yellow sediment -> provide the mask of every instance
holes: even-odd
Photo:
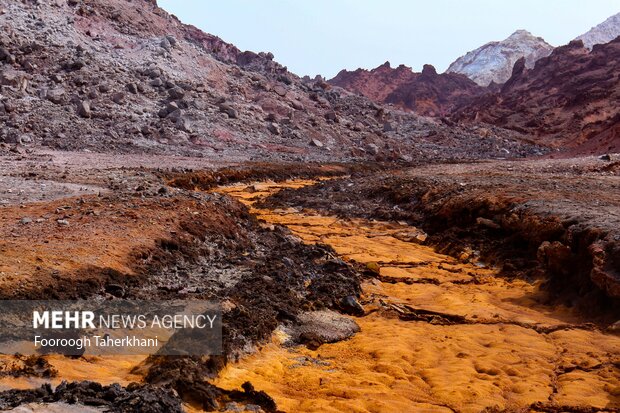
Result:
[[[49,355],[45,357],[53,369],[57,371],[57,376],[51,379],[28,377],[12,377],[8,376],[0,378],[0,390],[18,388],[23,389],[37,387],[50,381],[54,386],[64,380],[69,381],[75,381],[94,380],[104,385],[115,383],[126,385],[132,382],[138,382],[142,380],[141,376],[131,373],[134,368],[146,359],[146,356],[86,356],[76,359],[58,355]],[[11,365],[16,359],[12,356],[0,356],[0,364],[5,365]]]
[[[520,280],[508,281],[495,276],[494,270],[460,262],[417,243],[411,236],[416,230],[406,225],[357,219],[343,220],[293,209],[265,210],[253,207],[255,201],[283,188],[307,185],[312,181],[298,181],[293,183],[275,184],[238,185],[216,189],[242,200],[264,223],[285,225],[304,242],[328,244],[345,259],[365,264],[380,274],[378,279],[364,283],[362,300],[370,314],[356,319],[362,331],[347,341],[324,345],[314,352],[304,347],[283,348],[275,340],[260,351],[228,366],[214,384],[226,388],[238,388],[245,380],[274,397],[280,409],[289,412],[364,412],[445,411],[478,412],[486,408],[522,410],[537,402],[562,406],[620,409],[620,337],[577,327],[583,321],[566,307],[542,305],[542,295],[537,285]],[[465,317],[469,322],[442,325],[424,321],[402,321],[392,309],[408,307]],[[546,333],[540,327],[569,327]]]

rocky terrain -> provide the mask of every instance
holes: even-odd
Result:
[[[229,159],[317,160],[336,159],[394,159],[411,160],[432,157],[446,158],[503,157],[507,151],[516,156],[535,153],[539,150],[513,133],[493,129],[485,132],[483,142],[478,128],[451,127],[413,114],[379,106],[367,99],[330,86],[321,80],[305,82],[274,61],[270,53],[240,52],[237,48],[191,26],[185,25],[150,1],[143,0],[79,1],[2,1],[0,45],[1,118],[4,126],[0,138],[4,143],[64,150],[121,153],[145,153],[218,157]]]
[[[525,64],[527,68],[532,68],[537,60],[550,54],[554,47],[539,37],[534,36],[526,30],[517,30],[507,38],[501,41],[490,42],[456,59],[447,69],[445,73],[461,73],[468,77],[481,86],[487,86],[491,84],[502,84],[510,78],[515,62],[521,58],[525,58]]]
[[[617,13],[591,29],[585,33],[575,38],[575,40],[581,40],[586,48],[592,49],[594,45],[607,43],[613,40],[620,35],[620,13]]]
[[[361,69],[351,72],[344,70],[327,82],[367,97],[375,102],[391,104],[405,110],[410,110],[421,115],[430,116],[444,116],[469,101],[471,97],[479,95],[485,92],[484,88],[480,87],[463,75],[450,73],[438,74],[432,65],[425,65],[421,73],[415,73],[408,67],[401,65],[396,68],[391,68],[389,62],[369,71]]]
[[[486,122],[518,131],[531,137],[533,141],[555,148],[580,153],[597,153],[616,152],[620,150],[620,104],[620,37],[609,43],[594,46],[591,52],[586,49],[581,41],[574,41],[565,46],[556,48],[549,56],[539,60],[534,68],[528,69],[523,58],[514,65],[512,75],[499,92],[485,95],[457,113],[456,118]]]
[[[144,167],[119,166],[97,153],[84,160],[57,153],[4,154],[0,168],[3,196],[0,242],[1,291],[4,298],[166,299],[171,298],[219,299],[224,307],[224,356],[199,358],[45,357],[0,356],[0,407],[20,411],[67,411],[85,403],[91,411],[339,411],[356,408],[362,411],[402,411],[402,406],[475,412],[494,405],[543,412],[574,411],[592,403],[598,412],[617,409],[618,300],[618,155],[607,161],[595,158],[426,165],[414,168],[390,165],[247,164],[217,168],[202,159],[149,156],[120,158],[140,162]],[[343,383],[352,383],[367,396],[343,391]],[[299,179],[279,184],[253,181]],[[402,338],[393,343],[394,331]],[[269,188],[283,188],[276,195]]]

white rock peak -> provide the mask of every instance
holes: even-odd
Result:
[[[493,82],[502,84],[510,78],[514,64],[521,56],[526,58],[526,67],[530,68],[534,66],[535,61],[550,54],[554,47],[541,38],[533,35],[526,30],[517,30],[504,40],[490,42],[468,53],[454,61],[445,72],[452,72],[464,74],[480,85],[486,86]]]
[[[584,46],[590,49],[596,44],[600,44],[607,43],[619,36],[620,36],[620,13],[617,13],[578,37],[574,40],[583,40]]]

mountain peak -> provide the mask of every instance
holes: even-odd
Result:
[[[530,32],[524,29],[518,29],[509,36],[508,39],[518,37],[523,37],[525,36],[534,37]]]
[[[503,83],[510,78],[514,64],[519,58],[525,58],[525,67],[529,68],[533,67],[535,61],[550,54],[554,48],[539,37],[534,36],[527,30],[519,29],[503,40],[488,43],[468,53],[454,61],[448,68],[446,72],[462,73],[480,85],[486,86],[492,83]]]
[[[581,40],[586,48],[591,49],[596,44],[601,44],[610,42],[620,35],[620,13],[617,13],[591,29],[585,33],[575,38],[575,40]]]

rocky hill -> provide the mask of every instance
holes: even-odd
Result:
[[[123,153],[145,153],[187,155],[227,160],[271,159],[276,160],[346,160],[351,159],[406,160],[464,157],[474,158],[537,153],[539,149],[524,142],[518,134],[497,129],[481,133],[478,127],[457,128],[409,113],[378,105],[365,98],[332,86],[320,80],[305,82],[273,60],[273,54],[244,52],[214,36],[182,23],[151,0],[36,0],[2,2],[0,16],[0,119],[3,124],[0,139],[5,145],[42,146],[63,150]]]
[[[433,66],[425,65],[421,73],[415,73],[409,67],[402,65],[392,69],[388,61],[386,63],[371,70],[360,69],[353,71],[342,70],[337,76],[327,82],[333,85],[338,86],[367,97],[378,103],[390,103],[400,108],[413,111],[421,115],[434,116],[443,116],[467,102],[472,97],[483,93],[484,89],[462,75],[456,74],[438,74]]]
[[[617,13],[578,37],[574,40],[581,40],[586,48],[591,49],[596,44],[603,44],[611,41],[620,35],[620,13]]]
[[[468,53],[454,61],[447,69],[446,73],[460,73],[465,75],[481,86],[487,86],[492,83],[502,84],[510,78],[513,66],[517,60],[523,57],[527,68],[532,68],[537,60],[550,54],[554,47],[539,37],[534,36],[526,30],[517,30],[507,38],[501,41],[490,42]]]
[[[556,48],[551,55],[539,60],[534,69],[528,69],[523,58],[516,63],[511,77],[503,86],[500,92],[480,97],[472,104],[457,113],[456,118],[489,123],[515,130],[530,136],[537,142],[556,148],[581,153],[620,152],[620,37],[607,44],[594,46],[589,52],[580,41],[574,41],[565,46]]]

